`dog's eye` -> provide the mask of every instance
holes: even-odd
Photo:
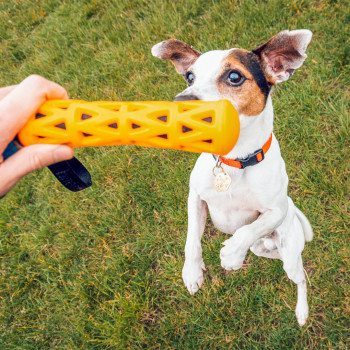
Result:
[[[189,86],[193,84],[195,78],[193,73],[191,72],[187,72],[185,75],[185,79],[187,83]]]
[[[240,72],[233,70],[235,71],[230,71],[227,79],[230,84],[230,85],[237,86],[241,85],[244,82],[245,78],[246,77],[242,76]]]

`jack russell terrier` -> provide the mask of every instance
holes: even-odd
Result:
[[[173,101],[194,100],[211,101],[221,99],[227,99],[233,104],[239,114],[241,129],[237,144],[228,154],[222,157],[204,153],[200,155],[191,174],[188,202],[188,231],[185,249],[185,261],[182,273],[183,280],[191,295],[202,286],[205,267],[202,257],[201,239],[209,210],[211,218],[216,228],[233,236],[222,243],[224,247],[220,251],[221,266],[227,270],[236,270],[241,268],[248,249],[259,256],[281,259],[288,277],[297,284],[298,294],[296,308],[296,315],[299,325],[304,325],[308,316],[307,289],[301,255],[305,241],[312,241],[313,231],[308,220],[287,195],[288,178],[278,143],[273,133],[273,110],[271,98],[271,91],[274,85],[290,78],[294,71],[301,66],[306,57],[305,52],[313,34],[308,30],[285,31],[281,32],[253,51],[236,48],[225,50],[210,51],[202,54],[185,43],[175,39],[166,40],[155,45],[152,49],[152,54],[158,58],[171,60],[177,72],[185,77],[188,87],[178,95]]]

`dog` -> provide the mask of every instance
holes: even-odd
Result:
[[[202,286],[205,267],[202,257],[201,239],[209,210],[212,221],[217,229],[232,236],[224,242],[220,252],[221,266],[227,270],[236,270],[242,267],[246,255],[249,249],[257,255],[269,258],[281,259],[288,278],[297,284],[296,318],[300,326],[305,325],[308,315],[307,288],[301,255],[306,241],[312,241],[313,231],[308,220],[287,195],[288,178],[278,143],[273,133],[273,109],[271,95],[274,86],[290,78],[295,70],[302,65],[306,57],[305,51],[312,37],[312,31],[303,29],[291,31],[285,30],[276,35],[255,50],[249,51],[238,48],[210,51],[202,54],[187,44],[175,39],[166,40],[153,46],[152,54],[160,59],[172,61],[177,72],[182,75],[189,86],[175,97],[174,101],[196,100],[211,101],[221,99],[228,99],[239,113],[241,131],[235,147],[223,157],[205,153],[200,155],[190,176],[190,189],[188,199],[188,231],[185,249],[185,260],[182,272],[183,281],[192,296]],[[225,181],[216,178],[219,173]],[[219,182],[215,188],[213,181]]]

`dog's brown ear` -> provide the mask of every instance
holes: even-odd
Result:
[[[294,71],[302,65],[307,56],[305,52],[312,36],[312,32],[304,29],[302,30],[298,30],[290,31],[286,30],[279,33],[264,44],[253,51],[259,57],[264,70],[270,83],[279,83],[290,78]]]
[[[174,39],[171,39],[164,41],[157,44],[152,47],[152,52],[153,56],[157,57],[164,60],[168,59],[171,60],[175,67],[176,71],[180,74],[185,74],[190,66],[194,63],[201,54],[201,53],[193,48],[187,44],[181,41]]]

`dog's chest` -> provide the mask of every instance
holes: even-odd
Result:
[[[211,218],[215,226],[220,230],[226,233],[233,233],[240,227],[256,220],[259,214],[259,208],[260,206],[256,199],[256,196],[245,186],[235,186],[239,183],[233,180],[230,187],[226,192],[217,192],[213,186],[210,186],[200,194],[201,199],[207,203]]]
[[[258,199],[254,188],[248,179],[243,176],[243,172],[239,170],[235,171],[229,173],[232,181],[227,191],[219,192],[215,189],[214,180],[215,178],[212,172],[205,169],[198,163],[191,177],[191,186],[205,203],[207,203],[211,218],[215,226],[220,230],[226,233],[234,233],[236,229],[246,224],[253,222],[259,216],[259,210],[262,206]]]

